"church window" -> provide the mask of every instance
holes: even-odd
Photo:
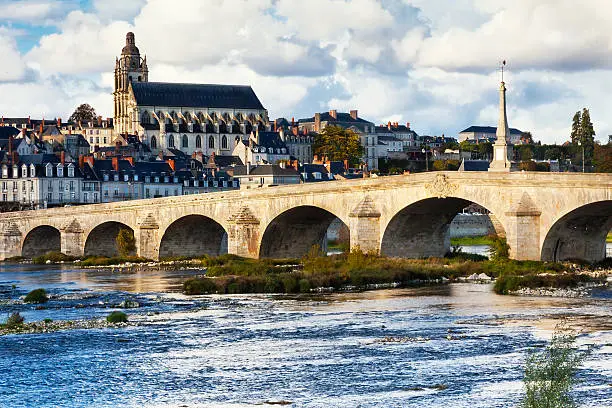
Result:
[[[227,149],[228,147],[227,137],[224,135],[222,138],[222,149]]]
[[[190,147],[188,145],[188,139],[187,135],[183,135],[182,138],[182,145],[181,143],[182,148],[186,148]]]
[[[157,149],[157,141],[155,136],[152,136],[151,138],[150,145],[151,149]]]
[[[214,138],[215,137],[211,136],[209,138],[209,148],[210,148],[214,149],[215,145]]]
[[[198,135],[197,134],[195,142],[196,146],[196,148],[201,148],[202,146],[202,142],[201,137],[202,136]]]
[[[141,122],[144,124],[150,124],[150,116],[148,112],[146,110],[142,115]]]
[[[138,76],[138,82],[141,82],[142,80],[142,76]]]
[[[168,147],[173,148],[174,148],[175,144],[174,146],[174,139],[173,135],[169,135],[168,138]]]

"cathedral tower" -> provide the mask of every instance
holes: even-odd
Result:
[[[132,119],[130,116],[128,108],[129,96],[129,84],[132,82],[148,82],[148,70],[146,58],[141,58],[139,50],[135,44],[135,37],[132,32],[128,32],[126,36],[126,44],[121,53],[121,57],[116,59],[114,93],[113,91],[114,103],[114,126],[117,134],[130,133],[134,133],[136,129],[132,129]]]

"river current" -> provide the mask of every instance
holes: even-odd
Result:
[[[546,343],[555,325],[564,318],[581,331],[577,343],[592,346],[592,352],[580,371],[575,396],[581,407],[612,407],[612,340],[611,293],[604,290],[587,299],[503,297],[493,294],[491,285],[457,284],[429,288],[385,290],[361,293],[327,294],[306,297],[273,295],[185,297],[179,293],[182,280],[198,271],[156,272],[123,272],[45,268],[27,265],[0,265],[0,319],[17,310],[29,321],[86,319],[105,316],[125,300],[136,301],[140,307],[126,310],[135,326],[0,337],[0,407],[246,407],[284,401],[298,407],[515,407],[522,396],[522,373],[527,352]],[[16,301],[30,290],[44,286],[54,297],[41,309]]]

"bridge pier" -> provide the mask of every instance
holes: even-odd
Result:
[[[381,238],[380,229],[380,221],[381,213],[376,209],[372,200],[370,197],[366,197],[349,215],[350,245],[351,249],[358,248],[365,253],[380,253]]]
[[[19,229],[15,223],[9,221],[8,223],[5,223],[0,231],[0,261],[8,258],[21,256],[21,249],[22,237],[21,233]]]
[[[243,207],[238,213],[233,215],[228,219],[229,225],[227,241],[227,248],[229,254],[237,255],[242,257],[258,259],[259,255],[259,232],[260,222],[252,213],[248,207]]]
[[[540,250],[540,220],[541,212],[535,205],[528,194],[524,193],[516,208],[506,213],[506,241],[510,248],[509,255],[511,259],[520,260],[530,260],[539,261],[541,257]]]
[[[159,244],[160,240],[159,233],[160,226],[152,215],[153,214],[148,214],[140,224],[138,228],[134,231],[134,235],[136,243],[136,248],[137,256],[153,260],[159,260]]]
[[[73,221],[60,230],[60,240],[61,252],[69,256],[80,257],[84,256],[84,252],[85,240],[84,231],[80,224],[75,219]]]

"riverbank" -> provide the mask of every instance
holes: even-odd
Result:
[[[52,333],[60,331],[73,330],[80,330],[110,328],[120,328],[137,325],[137,323],[131,322],[111,323],[104,319],[83,319],[85,320],[67,321],[44,321],[24,323],[14,326],[7,327],[6,325],[0,325],[0,336],[15,334],[31,334]]]

